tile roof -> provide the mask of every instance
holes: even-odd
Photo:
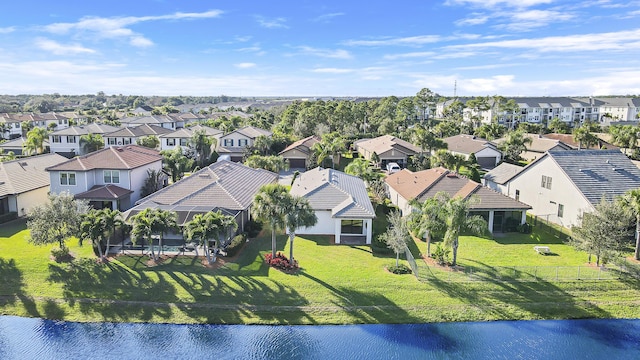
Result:
[[[204,130],[208,136],[214,136],[221,135],[223,132],[220,130],[216,129],[206,126],[198,125],[193,126],[185,128],[181,128],[171,132],[157,136],[160,138],[191,138],[196,130],[197,131]]]
[[[92,133],[95,134],[100,134],[111,133],[119,130],[122,128],[104,124],[92,123],[91,124],[78,126],[73,126],[50,133],[49,135],[58,135],[62,136],[69,135],[83,135]]]
[[[125,146],[117,146],[109,147],[81,156],[73,158],[63,163],[48,168],[47,171],[89,171],[95,169],[132,169],[159,161],[162,161],[162,157],[158,151],[135,145],[129,145]]]
[[[546,154],[559,166],[582,193],[588,201],[595,205],[600,202],[603,195],[611,199],[616,196],[624,194],[627,190],[640,188],[640,169],[634,165],[632,161],[618,150],[581,150],[579,151],[550,151]],[[527,168],[534,166],[537,162],[530,164]]]
[[[21,151],[24,143],[25,143],[26,139],[22,137],[20,137],[15,139],[0,143],[0,148],[1,148],[7,151],[11,151],[11,149],[21,149]],[[48,147],[49,145],[49,141],[44,139],[43,146]]]
[[[363,139],[355,142],[355,145],[370,152],[376,152],[377,154],[381,154],[392,149],[397,150],[409,155],[413,155],[422,151],[420,147],[416,146],[409,142],[399,138],[389,135],[383,135],[376,138],[370,139]]]
[[[148,116],[135,116],[123,118],[119,121],[123,124],[160,124],[158,125],[169,123],[173,123],[178,122],[184,120],[177,118],[173,118],[169,116],[165,115],[150,115]]]
[[[127,189],[111,184],[107,184],[105,185],[96,185],[87,191],[80,193],[75,195],[75,198],[86,199],[92,199],[115,200],[120,199],[130,194],[134,191]]]
[[[268,130],[263,129],[252,126],[245,126],[243,127],[235,130],[231,133],[235,132],[239,133],[245,136],[253,139],[258,137],[259,136],[268,136],[266,137],[272,136],[272,132]]]
[[[531,209],[529,205],[522,203],[481,185],[471,180],[443,168],[436,168],[425,170],[414,173],[406,169],[400,172],[391,175],[386,178],[385,182],[405,199],[410,200],[416,199],[419,201],[424,201],[435,196],[439,192],[445,192],[454,197],[461,197],[466,198],[476,195],[480,200],[480,203],[471,205],[470,208],[476,210],[489,210],[494,209],[509,210],[507,209],[516,210]]]
[[[488,147],[496,148],[495,144],[491,143],[491,142],[484,139],[478,138],[472,135],[455,135],[457,136],[448,137],[442,140],[448,145],[448,150],[464,154],[469,154],[478,152]]]
[[[313,209],[318,210],[332,210],[332,217],[341,218],[375,218],[375,212],[370,200],[363,180],[357,177],[336,170],[317,167],[303,173],[295,180],[290,191],[292,195],[303,196],[308,199]]]
[[[562,142],[575,150],[579,147],[579,143],[575,141],[572,134],[565,134],[552,133],[543,135],[544,138],[558,140]],[[607,149],[618,149],[620,148],[603,140],[598,137],[598,145],[589,147],[589,149],[600,149],[605,146]]]
[[[3,196],[22,193],[50,185],[50,177],[45,168],[67,161],[63,156],[53,153],[54,154],[46,154],[19,159],[0,163],[0,196]]]
[[[488,172],[484,175],[484,179],[492,182],[498,184],[504,184],[520,172],[525,168],[520,166],[503,162],[495,168]]]
[[[245,210],[252,204],[254,196],[262,185],[277,182],[278,174],[260,169],[254,169],[241,164],[223,160],[210,165],[151,195],[138,201],[138,206],[149,207],[158,205],[169,206],[181,206],[186,208],[199,207],[210,209],[217,208],[232,210]]]
[[[283,150],[279,153],[281,154],[293,149],[298,149],[298,150],[308,154],[313,145],[319,142],[320,142],[320,140],[317,136],[313,135],[306,138],[297,141],[288,146]]]
[[[548,138],[543,135],[535,134],[524,134],[525,137],[531,139],[531,144],[525,144],[528,151],[543,153],[558,146],[563,149],[571,149],[571,147],[563,142],[559,139]],[[503,137],[492,141],[493,142],[499,145],[507,139]]]
[[[132,127],[128,127],[122,128],[113,132],[103,134],[103,137],[140,137],[152,135],[156,135],[157,136],[173,132],[174,130],[165,128],[155,125],[142,124],[138,126]]]

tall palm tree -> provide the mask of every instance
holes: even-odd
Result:
[[[102,249],[102,240],[104,240],[106,228],[105,223],[101,217],[100,210],[91,209],[88,213],[82,215],[80,226],[80,232],[79,241],[81,245],[84,240],[91,241],[93,246],[98,248],[99,258],[103,260],[104,256]]]
[[[197,153],[198,160],[198,164],[201,168],[204,167],[216,144],[216,141],[214,137],[208,135],[204,129],[200,129],[195,131],[192,136],[190,140],[190,144]]]
[[[98,150],[104,148],[104,142],[103,137],[99,134],[91,133],[89,134],[81,135],[79,145],[84,149],[84,153],[90,153]]]
[[[317,161],[319,165],[322,165],[325,159],[330,156],[332,163],[332,168],[336,169],[335,168],[336,158],[342,151],[346,150],[346,141],[339,133],[335,132],[326,134],[322,137],[321,141],[313,145],[312,150],[316,152],[317,156]]]
[[[44,152],[44,142],[48,135],[46,130],[42,128],[38,127],[34,127],[33,129],[29,130],[27,134],[27,138],[23,145],[23,148],[27,154],[40,154]]]
[[[584,149],[588,149],[592,146],[596,146],[600,140],[592,133],[589,125],[585,123],[581,126],[575,129],[573,133],[573,137],[576,142],[578,142],[578,150]]]
[[[168,231],[172,230],[177,228],[177,214],[175,211],[171,211],[159,209],[155,209],[152,213],[152,231],[158,236],[159,242],[158,256],[161,254],[162,250],[164,234]],[[158,260],[158,258],[154,256],[154,260]],[[153,241],[151,245],[153,251]]]
[[[286,207],[290,198],[289,192],[285,186],[278,184],[266,184],[261,187],[254,198],[253,212],[257,218],[269,223],[271,227],[272,254],[275,258],[276,255],[276,232],[278,228],[284,226]]]
[[[425,150],[428,150],[427,153],[431,157],[433,150],[443,149],[447,149],[447,144],[443,140],[439,138],[430,130],[425,128],[421,125],[417,124],[414,128],[412,135],[412,141],[418,145],[422,151],[421,157],[425,152]]]
[[[174,183],[182,178],[185,172],[190,171],[193,167],[193,160],[185,156],[183,152],[182,147],[178,146],[171,150],[167,150],[160,152],[163,157],[163,161],[164,165],[170,173],[172,178],[172,182]]]
[[[153,233],[152,227],[151,208],[148,208],[131,217],[132,228],[131,231],[131,239],[134,244],[138,244],[141,240],[143,244],[147,240],[152,243],[151,237]],[[155,256],[153,246],[151,246],[152,255],[155,259]]]
[[[499,148],[503,151],[505,160],[509,162],[514,163],[518,162],[521,158],[521,154],[526,151],[527,147],[525,146],[532,143],[532,139],[525,136],[523,130],[517,130],[508,132],[505,137],[505,141],[500,144]]]
[[[297,196],[291,196],[289,201],[286,205],[286,213],[284,221],[289,233],[290,253],[289,261],[292,266],[294,264],[293,249],[296,229],[300,227],[307,227],[314,226],[317,222],[317,216],[306,198]]]
[[[233,234],[238,229],[238,225],[234,217],[228,215],[224,215],[218,211],[218,219],[217,223],[219,228],[218,236],[218,240],[215,245],[216,247],[216,254],[219,246],[223,246],[227,243]]]
[[[427,257],[431,257],[430,248],[433,232],[444,230],[444,223],[441,210],[442,205],[436,198],[430,198],[421,203],[414,200],[411,204],[415,210],[411,214],[412,223],[414,224],[414,230],[417,236],[424,236],[427,246]]]
[[[442,215],[445,220],[447,228],[444,237],[444,244],[452,247],[452,266],[455,266],[457,262],[457,252],[459,245],[459,237],[461,233],[466,231],[477,235],[481,235],[487,231],[487,223],[482,217],[477,215],[473,216],[468,216],[469,209],[470,205],[477,201],[475,197],[467,198],[456,197],[452,198],[447,192],[440,192],[435,195],[436,200],[442,203]]]
[[[640,260],[640,189],[631,189],[626,192],[619,200],[621,205],[626,209],[631,212],[632,212],[636,219],[636,224],[635,237],[636,241],[635,248],[634,257],[636,260]]]
[[[185,237],[190,241],[197,240],[198,244],[204,247],[205,257],[208,264],[212,264],[216,259],[212,258],[209,243],[211,239],[215,237],[219,230],[218,229],[217,213],[209,212],[204,214],[196,214],[190,221],[185,224],[184,231]]]
[[[109,252],[111,238],[114,236],[117,227],[123,225],[123,221],[122,216],[120,211],[107,208],[101,210],[99,215],[106,229],[107,233],[106,237],[107,241],[106,248],[106,256]]]

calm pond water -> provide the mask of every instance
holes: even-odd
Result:
[[[585,320],[418,324],[394,325],[297,326],[193,325],[88,323],[63,322],[7,316],[0,316],[0,359],[194,359],[411,359],[640,359],[640,320]]]

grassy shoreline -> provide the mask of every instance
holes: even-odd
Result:
[[[77,260],[71,263],[57,263],[49,259],[50,247],[36,247],[26,243],[24,224],[15,223],[0,229],[0,314],[89,322],[103,321],[118,322],[253,324],[351,324],[591,318],[640,318],[640,282],[633,279],[548,281],[516,281],[490,276],[472,281],[450,281],[416,256],[422,272],[426,269],[436,274],[427,279],[421,276],[391,274],[384,269],[395,262],[394,255],[373,254],[368,246],[332,246],[326,237],[296,238],[295,255],[302,267],[298,274],[288,274],[264,266],[263,255],[271,248],[268,238],[252,239],[237,258],[216,269],[204,268],[197,259],[186,257],[170,257],[160,264],[152,267],[147,266],[145,258],[127,255],[115,257],[106,265],[97,264],[89,246],[78,247],[75,241],[68,242]],[[483,266],[489,268],[525,263],[534,266],[580,266],[585,264],[586,255],[575,251],[558,239],[538,234],[491,239],[466,237],[461,240],[460,263],[464,266]],[[557,255],[552,257],[531,255],[532,242],[549,245]],[[289,253],[286,236],[278,236],[278,250]],[[417,242],[413,252],[418,252],[425,244]]]

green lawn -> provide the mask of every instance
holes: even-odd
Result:
[[[237,258],[218,269],[209,269],[202,266],[199,259],[184,257],[169,258],[162,264],[152,267],[146,265],[147,258],[135,256],[118,256],[106,265],[97,265],[88,245],[80,249],[75,241],[68,242],[77,259],[71,264],[57,263],[49,259],[50,247],[34,247],[26,242],[27,231],[22,223],[0,226],[0,313],[81,321],[105,321],[199,323],[339,324],[346,323],[409,323],[435,321],[460,321],[514,319],[609,317],[640,317],[640,282],[627,279],[603,281],[533,281],[523,282],[503,281],[489,276],[483,281],[449,281],[439,276],[419,280],[412,275],[392,275],[384,267],[394,263],[395,255],[375,255],[368,246],[332,246],[327,237],[296,238],[295,255],[302,269],[293,275],[269,268],[261,261],[270,248],[269,233],[248,243]],[[459,255],[461,265],[494,267],[518,265],[585,264],[587,255],[575,252],[555,238],[549,239],[526,235],[510,235],[496,240],[462,237]],[[556,256],[542,257],[533,252],[533,241],[549,245]],[[289,245],[285,236],[278,236],[278,249],[288,255]],[[417,243],[415,252],[424,250],[424,243]],[[428,268],[422,262],[421,269],[440,270]]]

